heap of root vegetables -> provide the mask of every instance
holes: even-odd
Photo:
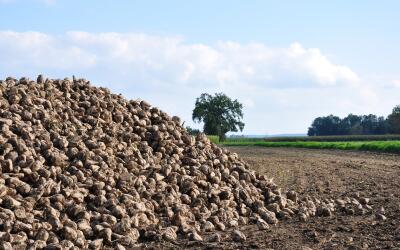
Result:
[[[129,248],[141,242],[163,239],[173,241],[179,239],[221,241],[219,233],[208,233],[212,237],[204,238],[204,232],[233,232],[230,237],[238,241],[245,240],[245,236],[237,230],[239,226],[251,223],[257,224],[260,229],[265,229],[283,219],[295,216],[303,220],[316,214],[328,216],[341,205],[337,202],[321,202],[317,204],[311,199],[299,199],[294,191],[284,193],[269,179],[251,170],[237,155],[215,145],[203,134],[193,137],[184,130],[178,117],[171,117],[159,109],[141,100],[128,100],[105,89],[92,86],[84,79],[49,80],[39,76],[37,80],[8,78],[0,83],[0,247],[5,249],[30,247],[58,249],[65,248],[86,248],[95,249],[116,247],[120,249]]]

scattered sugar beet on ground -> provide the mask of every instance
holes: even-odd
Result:
[[[203,134],[195,138],[187,134],[178,117],[172,117],[143,101],[133,100],[129,101],[102,88],[91,86],[87,80],[49,80],[39,76],[37,81],[8,78],[0,83],[0,157],[1,167],[0,190],[0,249],[42,249],[68,249],[135,248],[157,241],[174,242],[184,240],[188,242],[218,242],[223,241],[246,242],[246,235],[239,229],[250,224],[257,226],[258,230],[270,230],[270,226],[287,219],[306,221],[315,216],[330,217],[332,213],[355,214],[371,214],[376,212],[369,204],[369,199],[365,197],[342,199],[320,199],[306,195],[299,196],[295,191],[281,192],[280,188],[269,179],[253,170],[236,154],[212,144]],[[385,221],[384,211],[378,211],[375,218]]]
[[[372,212],[359,213],[355,210],[350,209],[346,212],[337,211],[328,217],[312,217],[303,223],[296,218],[281,221],[276,225],[267,230],[260,231],[253,224],[240,229],[246,234],[247,240],[240,245],[244,248],[275,249],[377,249],[400,249],[400,155],[357,151],[325,150],[285,148],[247,147],[230,147],[229,150],[237,153],[255,170],[260,173],[274,178],[276,184],[285,189],[290,188],[296,190],[300,197],[307,195],[320,200],[328,199],[351,200],[357,203],[363,201],[367,197],[371,199],[367,202],[373,208]],[[224,249],[233,249],[238,247],[233,243],[222,242]],[[380,214],[385,216],[384,221]]]

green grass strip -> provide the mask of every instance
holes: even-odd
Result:
[[[220,142],[219,137],[220,136],[214,135],[207,135],[208,139],[212,142],[218,144]]]
[[[346,135],[324,136],[305,136],[283,137],[275,137],[257,138],[239,137],[227,138],[227,141],[233,142],[250,141],[254,142],[255,141],[279,142],[307,141],[331,142],[348,141],[381,141],[400,140],[400,134],[387,134],[385,135]]]
[[[396,153],[400,153],[400,141],[367,141],[345,142],[325,142],[305,141],[283,142],[252,141],[238,141],[236,142],[226,141],[221,143],[222,145],[229,146],[252,146],[275,147],[292,147],[301,148],[324,149],[329,149],[352,150],[362,150],[384,152]]]

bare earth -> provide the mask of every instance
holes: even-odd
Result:
[[[240,229],[248,236],[245,243],[235,243],[228,239],[223,243],[209,243],[183,242],[151,244],[148,246],[168,248],[231,249],[333,249],[400,249],[400,156],[396,155],[346,151],[284,148],[242,147],[230,147],[229,150],[236,152],[255,170],[268,176],[273,177],[275,182],[284,190],[294,190],[302,196],[308,195],[320,198],[366,197],[371,199],[373,212],[365,215],[345,215],[341,213],[335,213],[330,217],[314,217],[305,222],[299,222],[297,218],[281,222],[265,231],[260,231],[254,226],[247,226]],[[375,217],[375,211],[384,206],[386,220],[378,221]]]

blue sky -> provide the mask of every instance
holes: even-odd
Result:
[[[65,77],[73,74],[87,78],[97,85],[105,86],[130,98],[146,99],[170,113],[181,116],[189,125],[195,97],[204,92],[223,92],[245,103],[245,134],[304,133],[314,117],[332,113],[337,115],[371,113],[387,115],[393,106],[400,103],[400,49],[400,32],[399,1],[292,1],[194,1],[120,1],[0,0],[0,78],[10,75],[18,77],[25,75],[33,77],[40,72],[52,77]]]

